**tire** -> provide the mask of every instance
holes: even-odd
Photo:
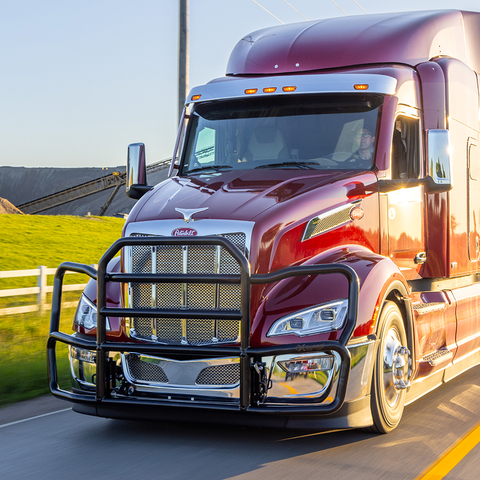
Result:
[[[409,384],[411,373],[411,364],[410,353],[407,348],[407,341],[403,319],[398,307],[394,302],[386,301],[381,312],[378,334],[380,338],[372,377],[371,400],[371,411],[374,424],[366,430],[376,433],[385,434],[395,429],[399,423],[403,413],[406,395],[406,389]]]

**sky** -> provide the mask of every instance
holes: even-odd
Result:
[[[178,124],[177,101],[179,0],[0,0],[0,166],[49,167],[111,167],[125,164],[128,143],[143,142],[146,146],[147,164],[171,157]],[[453,8],[480,12],[480,0],[402,0],[401,4],[388,0],[190,0],[189,17],[190,69],[190,88],[224,75],[230,51],[243,36],[258,29],[288,23],[349,15],[361,15],[386,12]]]

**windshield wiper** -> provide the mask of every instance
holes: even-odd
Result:
[[[295,167],[303,169],[312,169],[312,167],[307,166],[310,165],[320,165],[316,162],[312,162],[304,161],[306,162],[289,161],[285,161],[287,162],[274,163],[270,164],[266,164],[255,167],[255,169],[266,168],[272,168],[291,167]]]
[[[210,166],[205,166],[199,167],[189,170],[185,173],[187,174],[200,171],[211,170],[216,171],[224,169],[229,169],[234,168],[230,165],[212,165]]]

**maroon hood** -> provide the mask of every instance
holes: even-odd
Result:
[[[301,262],[327,248],[331,248],[338,240],[330,238],[330,234],[320,235],[306,245],[300,246],[302,236],[308,222],[315,216],[358,199],[376,198],[372,193],[376,191],[376,175],[372,172],[321,171],[290,169],[251,170],[224,172],[218,174],[171,178],[158,185],[144,196],[135,206],[126,223],[173,219],[183,220],[183,215],[174,208],[190,209],[207,208],[195,214],[195,220],[212,219],[250,221],[255,223],[252,234],[250,259],[253,272],[260,273],[278,269],[285,265]],[[351,239],[351,243],[369,244],[362,233],[361,238]],[[366,211],[377,212],[377,205],[365,205]]]
[[[328,199],[328,204],[323,207],[328,208],[344,203],[352,190],[356,190],[360,184],[365,182],[365,178],[356,178],[353,183],[352,172],[333,171],[329,172],[302,171],[289,169],[275,170],[264,170],[223,172],[219,174],[203,175],[188,177],[173,177],[161,183],[149,192],[139,201],[130,214],[128,222],[183,218],[174,208],[209,208],[195,215],[195,220],[208,219],[222,219],[252,221],[257,220],[268,210],[280,206],[282,211],[294,198],[301,197],[308,203],[308,198],[313,194],[318,201],[319,195]],[[342,188],[317,189],[328,184],[336,184]],[[322,210],[322,206],[317,203],[311,212],[317,214]],[[297,209],[301,205],[302,211],[307,206],[303,203],[294,202]],[[368,184],[375,181],[374,175],[370,173]]]

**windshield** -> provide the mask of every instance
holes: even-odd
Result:
[[[374,164],[375,134],[379,108],[383,99],[377,95],[333,95],[255,98],[199,104],[195,106],[190,118],[185,151],[181,170],[182,174],[209,173],[236,169],[273,168],[362,170],[371,168]]]

